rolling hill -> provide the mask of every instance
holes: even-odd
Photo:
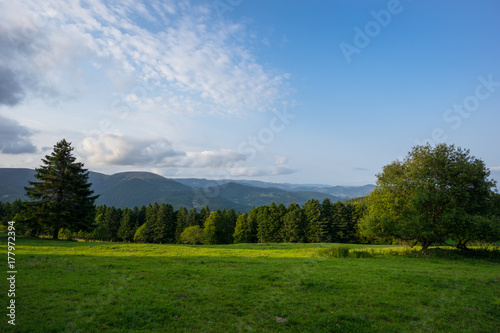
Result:
[[[233,208],[240,211],[247,211],[255,206],[265,205],[282,202],[286,205],[295,202],[301,205],[311,198],[323,199],[328,198],[333,202],[366,195],[373,189],[373,184],[360,187],[343,187],[339,186],[279,184],[254,181],[215,180],[197,179],[169,179],[153,173],[145,172],[126,172],[110,175],[94,172],[90,172],[89,180],[95,193],[101,195],[95,203],[121,208],[145,205],[156,202],[161,203],[171,203],[176,210],[181,206],[188,208],[199,208],[207,205],[212,209]],[[6,202],[18,199],[25,200],[24,187],[28,185],[29,180],[34,180],[35,171],[31,169],[0,168],[0,201]]]

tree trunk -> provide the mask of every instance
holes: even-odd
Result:
[[[460,240],[457,245],[456,247],[462,251],[469,249],[467,248],[467,244],[468,240]]]
[[[60,228],[58,227],[54,227],[53,234],[53,238],[51,239],[56,240],[60,239],[58,237],[58,235]]]
[[[433,243],[429,240],[424,239],[424,240],[421,241],[422,251],[424,251],[428,249],[428,247]]]

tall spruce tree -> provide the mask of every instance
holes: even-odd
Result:
[[[306,233],[306,237],[308,241],[312,243],[316,243],[325,242],[327,238],[328,234],[328,227],[327,222],[322,219],[321,209],[321,205],[318,199],[310,199],[304,204],[303,209],[306,221],[308,225]]]
[[[237,218],[237,219],[233,236],[234,242],[235,244],[240,243],[249,243],[253,240],[252,239],[250,224],[245,214],[240,214]]]
[[[305,242],[306,222],[305,218],[304,213],[300,207],[297,203],[291,203],[288,208],[286,213],[283,218],[283,222],[284,222],[282,231],[283,235],[283,241],[295,243],[300,242]]]
[[[64,228],[74,231],[87,230],[91,228],[93,221],[95,209],[94,203],[98,196],[92,196],[94,192],[90,189],[91,185],[88,181],[89,174],[83,163],[75,162],[76,158],[72,156],[73,146],[64,139],[54,146],[53,152],[42,159],[43,165],[36,169],[35,178],[40,181],[29,181],[30,187],[25,187],[26,193],[31,200],[28,204],[29,210],[34,220],[52,233],[53,239],[58,239],[59,229]]]

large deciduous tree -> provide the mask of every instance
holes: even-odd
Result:
[[[494,220],[489,219],[491,203],[495,182],[489,179],[490,172],[485,166],[484,162],[470,155],[470,151],[458,148],[453,145],[440,144],[434,147],[428,145],[414,147],[404,161],[396,161],[384,167],[383,172],[377,175],[377,188],[369,195],[369,210],[360,223],[360,229],[366,235],[401,239],[410,242],[418,243],[425,249],[435,242],[443,242],[449,239],[456,240],[458,248],[465,249],[468,241],[480,239],[486,224],[494,228]]]
[[[36,169],[35,178],[40,181],[29,181],[30,187],[25,188],[27,195],[31,200],[28,205],[32,218],[52,233],[53,239],[58,239],[59,229],[64,228],[74,231],[86,230],[90,229],[93,223],[95,208],[94,202],[97,197],[92,195],[91,185],[88,181],[89,175],[88,170],[83,168],[83,163],[75,162],[76,158],[72,156],[73,147],[64,139],[54,146],[53,152],[42,159],[43,165]]]

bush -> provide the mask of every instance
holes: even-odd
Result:
[[[69,230],[65,228],[61,228],[59,231],[58,236],[59,239],[64,240],[73,240],[73,233]]]
[[[200,226],[196,225],[197,226],[192,226],[188,227],[181,233],[180,238],[180,242],[186,244],[203,244],[204,242],[204,234],[203,230]]]
[[[334,246],[336,247],[331,247],[326,249],[322,249],[318,251],[318,254],[323,257],[336,258],[340,258],[347,257],[349,254],[349,247],[345,246]]]

